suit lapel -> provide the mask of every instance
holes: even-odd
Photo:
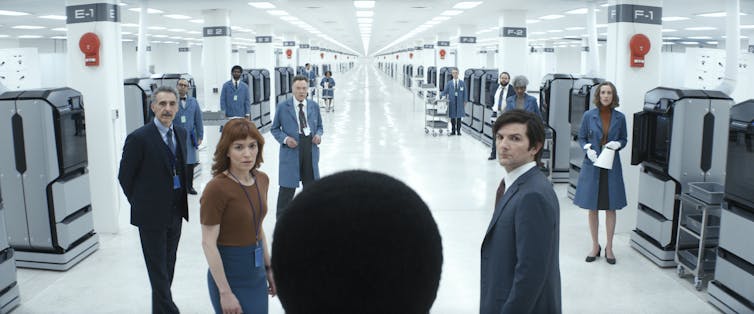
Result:
[[[508,203],[515,195],[519,191],[519,186],[523,184],[532,176],[539,170],[537,166],[535,166],[517,178],[513,184],[507,188],[499,204],[496,204],[494,213],[487,230],[486,233],[487,234],[491,231],[499,219]]]
[[[156,143],[158,147],[162,148],[163,153],[159,155],[162,156],[162,161],[169,173],[171,171],[170,167],[169,156],[165,150],[168,149],[167,146],[163,140],[158,128],[154,123],[152,123],[151,130],[152,136],[151,134],[152,141]]]

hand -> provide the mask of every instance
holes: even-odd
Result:
[[[319,135],[315,135],[312,139],[312,143],[317,144],[315,145],[319,145],[321,142],[321,137]]]
[[[606,143],[605,147],[612,150],[617,150],[621,148],[621,146],[620,142],[616,141],[611,141],[607,143]]]
[[[586,154],[590,161],[591,160],[594,164],[597,160],[598,156],[595,150],[594,150],[590,148],[587,150],[587,154]]]
[[[274,279],[273,273],[271,268],[267,266],[266,269],[266,274],[268,282],[268,294],[272,296],[272,297],[276,296],[276,285]]]
[[[200,146],[201,145],[203,140],[201,139],[200,138],[197,142],[197,146]]]
[[[235,295],[231,291],[226,293],[220,293],[220,299],[221,307],[224,314],[238,314],[243,313],[239,302]]]
[[[290,148],[292,148],[292,149],[297,147],[297,143],[293,138],[289,137],[286,141],[286,145]]]

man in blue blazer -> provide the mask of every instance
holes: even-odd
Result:
[[[493,118],[501,114],[507,106],[506,99],[516,94],[515,93],[510,83],[510,74],[504,71],[499,74],[499,85],[497,89],[491,91],[493,102],[492,106],[493,112]],[[492,160],[496,159],[496,145],[493,143],[491,146],[491,152],[488,160]]]
[[[187,188],[188,194],[196,195],[197,193],[193,186],[194,170],[198,164],[197,151],[203,140],[203,123],[202,112],[196,99],[188,94],[190,85],[187,79],[180,79],[177,83],[177,89],[179,93],[179,98],[178,102],[179,106],[176,116],[175,124],[185,129],[187,134],[186,137],[186,166]]]
[[[494,212],[481,246],[481,267],[480,314],[519,313],[561,313],[561,287],[559,265],[559,204],[552,185],[538,167],[545,135],[544,126],[540,118],[532,113],[517,108],[501,114],[493,126],[499,162],[507,172],[497,191]]]
[[[232,79],[224,83],[221,92],[220,101],[221,109],[225,114],[226,117],[245,117],[250,115],[250,92],[247,84],[240,80],[242,72],[242,67],[238,65],[232,66]]]
[[[452,79],[447,82],[441,96],[447,98],[449,101],[448,113],[451,120],[451,135],[461,135],[460,128],[461,130],[461,118],[463,118],[465,114],[464,106],[466,98],[466,90],[464,81],[458,78],[459,72],[457,68],[451,69]]]
[[[315,101],[306,98],[309,84],[309,79],[305,76],[294,76],[293,81],[293,88],[294,98],[289,99],[277,105],[271,128],[271,133],[280,144],[279,159],[279,190],[276,217],[280,217],[289,203],[293,198],[296,189],[301,181],[305,188],[320,177],[318,165],[319,157],[319,146],[323,132],[322,121],[319,106]]]
[[[160,86],[154,93],[151,108],[155,115],[153,121],[137,129],[126,137],[118,177],[121,187],[131,206],[131,224],[139,228],[142,249],[152,289],[152,313],[178,313],[179,311],[173,300],[170,288],[173,280],[177,249],[181,233],[182,219],[188,220],[188,214],[185,167],[186,145],[186,131],[172,122],[178,109],[176,90],[168,86]]]
[[[523,109],[534,113],[541,118],[541,114],[536,98],[526,93],[527,86],[529,83],[528,79],[524,75],[520,75],[515,77],[512,84],[516,95],[508,97],[506,101],[507,103],[505,110],[519,109]]]

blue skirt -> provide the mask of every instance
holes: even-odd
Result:
[[[265,268],[262,264],[259,268],[254,266],[254,251],[258,245],[254,245],[239,247],[218,245],[218,246],[226,277],[232,291],[238,300],[244,313],[268,313],[268,287]],[[209,269],[207,275],[207,279],[210,297],[212,305],[216,313],[222,313],[219,291]]]

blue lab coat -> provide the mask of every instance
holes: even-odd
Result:
[[[448,110],[450,118],[463,118],[465,114],[464,106],[466,99],[466,89],[464,81],[460,79],[458,81],[457,88],[455,87],[452,79],[447,82],[445,87],[441,95],[449,99],[449,105]]]
[[[283,187],[293,188],[297,188],[301,179],[299,163],[299,145],[295,148],[290,148],[283,143],[287,136],[291,137],[300,144],[300,140],[298,126],[298,108],[293,105],[299,103],[293,97],[277,105],[271,128],[271,133],[276,140],[280,143],[279,154],[279,185]],[[307,118],[307,123],[311,130],[311,136],[318,135],[321,137],[323,133],[322,121],[318,103],[312,100],[306,98]],[[312,143],[312,164],[315,180],[320,178],[318,165],[319,157],[319,149],[317,144]]]
[[[242,81],[239,80],[239,82],[237,90],[234,86],[233,80],[229,80],[223,85],[220,98],[221,109],[227,117],[242,117],[250,113],[250,93],[248,85]]]
[[[335,81],[332,77],[328,78],[327,77],[323,77],[320,83],[320,85],[323,89],[322,93],[322,97],[327,97],[331,98],[334,96],[333,89],[332,89],[335,85]],[[329,89],[325,89],[325,82],[329,83]]]
[[[187,141],[186,145],[187,151],[186,160],[186,164],[193,164],[198,163],[197,153],[198,141],[203,139],[203,127],[202,112],[195,97],[187,96],[186,101],[186,108],[181,108],[179,98],[179,109],[173,122],[186,130],[187,135],[186,137]]]

